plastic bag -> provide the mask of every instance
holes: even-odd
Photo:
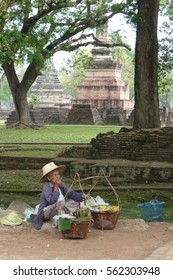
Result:
[[[96,203],[99,205],[107,205],[108,207],[109,203],[107,203],[99,196],[97,196],[95,199]]]
[[[89,207],[94,207],[98,206],[98,204],[92,196],[90,196],[86,201],[86,206]]]
[[[26,220],[29,219],[32,214],[34,213],[34,209],[32,208],[26,208],[24,212],[23,212],[25,215],[24,221],[28,221]]]

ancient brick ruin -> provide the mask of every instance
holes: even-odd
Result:
[[[44,118],[42,113],[34,110],[30,110],[31,121],[35,124],[39,126],[44,126]],[[6,122],[5,123],[7,128],[10,127],[11,127],[11,125],[17,122],[17,118],[16,113],[14,110],[8,115]]]
[[[42,114],[43,114],[45,124],[54,123],[64,123],[68,115],[69,111],[71,108],[71,97],[67,94],[65,93],[63,88],[58,78],[53,62],[49,59],[45,67],[42,72],[42,74],[38,76],[35,83],[31,88],[30,93],[39,96],[39,101],[34,107],[34,111],[36,111]]]
[[[98,134],[97,137],[92,139],[89,145],[79,147],[75,146],[58,155],[57,158],[58,163],[65,162],[69,165],[70,174],[75,174],[75,172],[80,172],[82,178],[93,175],[97,175],[101,167],[107,174],[111,173],[111,181],[114,185],[118,185],[142,183],[146,185],[154,183],[156,187],[160,183],[172,184],[173,178],[173,127],[164,127],[160,129],[148,129],[136,131],[126,129],[122,129],[123,132],[115,133],[111,131],[104,134]]]
[[[0,120],[6,120],[9,115],[10,115],[11,111],[10,109],[1,109],[0,107]]]
[[[89,104],[73,104],[71,109],[69,113],[67,118],[66,123],[71,124],[102,124],[103,122],[101,117],[97,109],[91,105]]]
[[[65,93],[63,88],[58,78],[53,62],[50,60],[48,60],[45,67],[37,78],[36,81],[33,85],[30,90],[30,94],[34,94],[38,96],[39,98],[39,102],[33,107],[38,108],[42,108],[46,107],[55,108],[59,108],[63,106],[66,107],[71,107],[71,99],[69,95]]]
[[[88,159],[123,159],[135,161],[145,161],[168,162],[173,162],[173,127],[164,127],[160,129],[144,129],[137,131],[129,130],[125,128],[126,132],[121,131],[118,133],[110,132],[103,134],[98,134],[97,137],[92,139],[90,145],[87,152],[84,149],[84,157]],[[65,152],[62,156],[67,157],[78,157],[78,148],[74,147]],[[81,156],[81,151],[79,153]]]
[[[112,134],[99,135],[94,139],[91,141],[92,147],[90,151],[90,158],[118,158],[131,160],[136,161],[152,161],[173,162],[173,127],[164,127],[160,129],[145,129],[137,131],[132,130],[128,132],[110,133]]]
[[[128,117],[133,109],[134,105],[133,101],[129,99],[129,89],[123,80],[121,76],[122,69],[122,65],[115,62],[112,58],[110,49],[106,47],[100,46],[102,47],[94,47],[92,51],[93,58],[93,62],[90,68],[85,69],[85,77],[81,85],[77,89],[77,96],[75,102],[76,103],[82,106],[84,104],[89,104],[97,109],[102,119],[103,123],[108,124],[120,124],[125,123]],[[100,29],[101,33],[98,33],[97,38],[104,43],[108,43],[108,36],[107,23]]]
[[[161,107],[160,110],[160,117],[162,126],[169,126],[173,124],[173,110],[169,109],[165,107]]]

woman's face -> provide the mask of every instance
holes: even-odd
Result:
[[[60,177],[59,172],[58,170],[55,170],[51,171],[48,175],[48,177],[47,177],[50,182],[54,183],[58,180],[59,180]]]

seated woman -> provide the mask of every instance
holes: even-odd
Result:
[[[87,198],[87,196],[83,195],[72,190],[69,191],[67,187],[64,182],[61,181],[60,176],[65,170],[66,166],[62,165],[61,166],[57,166],[54,162],[51,162],[43,166],[42,170],[43,174],[40,180],[41,183],[44,183],[40,198],[40,203],[37,215],[34,219],[33,223],[34,227],[38,230],[42,227],[44,220],[47,220],[57,214],[58,214],[58,210],[62,208],[62,204],[64,203],[64,198],[66,195],[68,199],[71,199],[77,202],[81,202]]]

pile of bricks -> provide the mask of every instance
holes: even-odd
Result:
[[[112,158],[118,158],[131,160],[136,161],[160,161],[173,162],[173,127],[164,127],[160,129],[145,129],[137,131],[132,130],[128,132],[111,133],[103,134],[98,135],[95,139],[92,139],[92,146],[90,150],[90,154],[89,158],[97,159]]]

